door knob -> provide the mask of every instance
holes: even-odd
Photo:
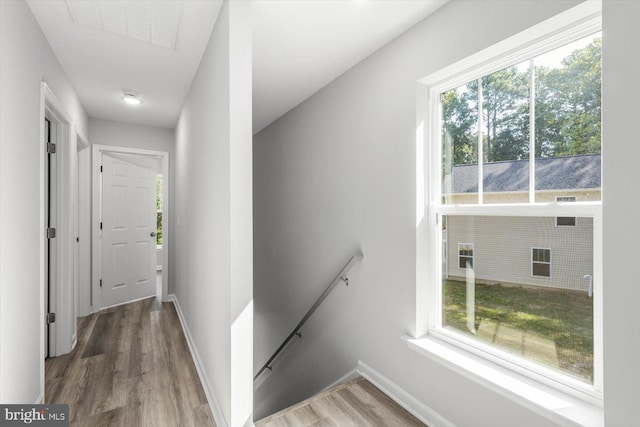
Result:
[[[151,238],[152,237],[154,237],[158,234],[154,231],[150,233]]]

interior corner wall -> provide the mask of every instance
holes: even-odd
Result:
[[[276,366],[255,397],[257,419],[291,403],[287,389],[298,390],[298,402],[354,367],[358,358],[456,425],[527,426],[547,426],[551,421],[407,348],[400,336],[415,331],[416,305],[416,81],[572,7],[579,1],[452,1],[316,93],[254,137],[255,355],[258,366],[290,331],[355,249],[362,248],[364,257],[357,279],[324,302],[310,328],[303,329],[303,340],[296,340]]]
[[[176,130],[175,214],[174,218],[175,292],[201,361],[207,385],[221,408],[223,420],[215,419],[218,425],[241,426],[251,421],[252,395],[252,373],[251,369],[253,332],[251,327],[253,311],[252,301],[251,146],[251,41],[250,2],[225,1],[218,16],[215,26],[181,113]],[[242,357],[237,357],[237,350],[244,350]]]
[[[40,167],[40,153],[43,148],[40,143],[40,111],[41,81],[46,82],[59,100],[80,134],[87,135],[87,117],[74,90],[48,44],[26,2],[22,1],[0,1],[0,280],[0,403],[33,403],[42,398],[40,349],[41,332],[44,325],[40,302],[41,285],[39,276],[40,256],[40,207],[40,181],[42,174]]]
[[[175,193],[175,129],[133,124],[108,120],[89,118],[88,123],[88,138],[91,144],[105,145],[150,150],[164,151],[169,153],[169,171],[170,175],[169,188],[169,218],[173,218],[175,213],[174,201]],[[169,285],[168,290],[169,294],[175,293],[174,284],[175,273],[173,268],[174,260],[174,252],[169,247]],[[173,222],[165,225],[171,237]],[[88,175],[82,179],[90,179],[91,170]],[[91,201],[89,199],[89,210]]]
[[[637,22],[640,15],[640,3],[635,1],[604,0],[603,7],[603,186],[604,252],[604,394],[605,422],[606,426],[640,426],[640,406],[637,401],[640,394],[640,324],[638,317],[640,298],[640,280],[634,266],[638,264],[636,253],[640,239],[640,227],[638,223],[640,208],[640,169],[637,162],[640,157],[640,139],[633,125],[640,115],[640,88],[637,81],[640,74],[640,52],[636,46],[640,38],[640,28]]]

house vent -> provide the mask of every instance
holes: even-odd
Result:
[[[174,50],[176,42],[182,6],[182,0],[127,0],[111,1],[89,0],[65,0],[72,19],[75,24],[87,26],[100,30],[121,35],[162,47]]]

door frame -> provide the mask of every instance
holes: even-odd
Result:
[[[39,250],[40,312],[40,376],[42,397],[45,390],[45,358],[47,354],[45,347],[46,320],[45,315],[46,302],[45,299],[47,282],[46,269],[47,240],[46,236],[47,220],[47,177],[45,173],[46,151],[45,117],[57,123],[58,131],[56,159],[56,236],[55,240],[56,256],[56,284],[49,297],[56,314],[56,321],[50,331],[49,339],[52,343],[49,348],[53,350],[51,356],[56,356],[71,352],[76,343],[75,326],[76,320],[74,298],[73,279],[74,259],[73,255],[74,241],[74,205],[77,201],[73,194],[73,182],[77,175],[76,166],[76,149],[77,139],[76,126],[53,91],[44,81],[40,84],[40,137],[39,160],[39,191],[40,205],[39,220],[40,246]]]
[[[156,297],[162,301],[167,301],[168,295],[170,236],[171,238],[170,221],[170,205],[171,201],[169,197],[170,178],[169,163],[169,152],[98,144],[94,144],[92,150],[92,261],[92,289],[91,312],[98,312],[102,308],[100,286],[102,253],[101,252],[101,235],[100,224],[101,218],[102,182],[100,170],[102,156],[104,153],[129,154],[159,157],[162,163],[163,185],[163,204],[162,227],[163,232],[162,275],[162,285],[156,284]]]
[[[84,227],[85,222],[88,226],[91,220],[90,203],[90,175],[88,171],[90,167],[90,141],[78,131],[77,136],[76,159],[76,178],[73,191],[75,202],[74,236],[78,239],[74,240],[74,290],[75,296],[74,300],[76,317],[83,317],[91,314],[88,301],[90,293],[91,282],[90,273],[91,264],[90,253],[91,248],[89,227]]]

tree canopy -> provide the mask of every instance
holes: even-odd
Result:
[[[478,163],[478,131],[482,131],[483,151],[483,162],[529,159],[530,71],[526,63],[501,70],[481,78],[482,87],[482,127],[478,127],[478,80],[443,93],[441,97],[445,148],[445,158],[448,154],[455,165]],[[601,128],[601,38],[597,38],[583,48],[577,49],[565,57],[558,67],[536,65],[533,70],[535,86],[535,154],[537,158],[565,156],[600,152]]]

